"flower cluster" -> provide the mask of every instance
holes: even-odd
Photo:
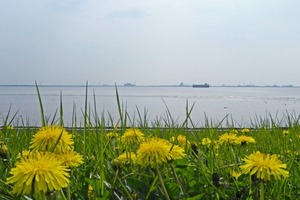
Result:
[[[53,125],[43,127],[34,135],[29,148],[31,150],[23,150],[15,167],[11,169],[10,173],[12,176],[8,177],[7,184],[14,184],[13,193],[18,195],[23,194],[36,194],[43,195],[49,192],[59,190],[68,186],[69,182],[69,173],[70,169],[78,166],[83,163],[83,156],[73,150],[74,143],[71,135],[62,127]]]
[[[232,132],[228,132],[230,133],[225,133],[219,137],[218,143],[219,142],[221,144],[233,145],[238,144],[244,144],[255,143],[255,139],[253,137],[245,135],[240,135],[239,137],[236,133]]]

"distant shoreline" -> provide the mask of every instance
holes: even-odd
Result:
[[[87,87],[85,86],[92,87],[116,87],[114,86],[121,87],[128,87],[126,88],[135,87],[182,87],[193,87],[192,83],[191,85],[135,85],[129,86],[117,84],[118,85],[105,85],[107,84],[101,85],[96,84],[98,85],[93,84],[89,85],[77,84],[48,84],[44,85],[40,84],[42,85],[38,85],[38,87]],[[230,87],[249,88],[267,88],[265,87],[272,88],[299,88],[300,86],[288,85],[242,85],[210,85],[210,87]],[[17,84],[2,84],[0,87],[36,87],[36,85],[32,84],[23,84],[25,85]]]

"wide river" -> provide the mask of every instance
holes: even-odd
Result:
[[[211,123],[216,124],[227,116],[226,120],[238,127],[249,127],[271,117],[279,122],[286,123],[288,117],[293,118],[297,118],[300,111],[300,88],[294,87],[217,87],[203,88],[181,87],[144,87],[140,86],[130,87],[119,86],[118,91],[120,101],[132,121],[139,121],[138,110],[142,117],[146,116],[148,124],[159,121],[162,125],[165,120],[169,119],[168,110],[176,124],[182,124],[186,116],[186,110],[191,108],[194,104],[190,117],[196,127],[203,127],[207,118]],[[37,92],[35,86],[0,86],[0,126],[2,126],[10,107],[9,121],[16,114],[13,125],[19,126],[23,124],[28,125],[37,126],[41,125],[39,104]],[[73,116],[76,116],[76,122],[77,126],[82,126],[83,122],[83,114],[85,106],[86,88],[78,86],[55,86],[51,87],[39,86],[39,88],[46,117],[52,119],[56,111],[59,117],[60,97],[62,97],[63,113],[65,126],[72,126]],[[95,102],[98,116],[103,115],[108,126],[109,118],[113,119],[114,123],[118,121],[119,117],[117,100],[115,87],[107,86],[103,86],[99,87],[89,86],[87,95],[89,111],[92,116],[93,121],[95,110]]]

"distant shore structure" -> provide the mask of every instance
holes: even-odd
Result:
[[[209,88],[209,84],[205,83],[203,84],[193,84],[192,87],[195,88]]]
[[[125,83],[124,86],[129,87],[136,86],[136,84],[129,83]]]

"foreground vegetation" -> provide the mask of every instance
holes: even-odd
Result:
[[[187,109],[186,120],[180,124],[174,122],[170,113],[165,118],[149,123],[146,116],[138,115],[138,119],[132,120],[127,114],[119,99],[117,91],[117,102],[119,110],[119,120],[114,124],[112,117],[108,121],[98,115],[95,110],[92,114],[86,100],[84,112],[84,127],[77,127],[75,122],[72,127],[64,128],[62,106],[58,120],[44,117],[42,102],[37,88],[38,95],[40,102],[42,121],[41,127],[32,128],[23,124],[14,124],[14,115],[7,114],[4,118],[0,134],[0,193],[1,199],[148,199],[185,199],[189,200],[206,199],[297,199],[299,195],[300,183],[298,174],[300,165],[300,134],[299,117],[290,114],[280,121],[280,125],[273,118],[256,120],[252,127],[232,127],[228,122],[226,127],[221,128],[219,124],[212,125],[207,121],[201,129],[195,127],[187,128],[194,125],[189,116],[193,109]],[[281,123],[285,121],[284,128]]]

